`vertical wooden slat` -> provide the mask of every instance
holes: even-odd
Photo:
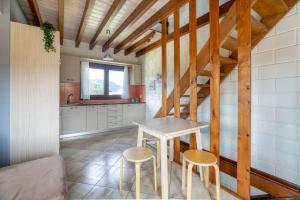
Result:
[[[197,26],[196,11],[196,0],[190,0],[189,5],[189,30],[190,60],[190,111],[190,119],[194,121],[197,121],[197,69],[196,65],[197,59],[197,45],[196,30]],[[196,147],[196,143],[195,134],[191,134],[190,137],[190,149],[195,149]]]
[[[162,20],[162,53],[161,51],[162,55],[162,117],[168,116],[167,115],[167,86],[166,88],[167,80],[167,63],[166,56],[167,34],[167,20],[168,19],[164,18]]]
[[[59,27],[60,37],[60,44],[63,45],[64,31],[64,0],[59,0],[59,5],[58,20]]]
[[[175,117],[180,118],[180,23],[180,19],[179,8],[177,8],[174,13],[174,113]],[[180,139],[178,136],[174,141],[174,160],[177,162],[181,161],[180,160]]]
[[[211,66],[210,89],[210,96],[211,94],[210,101],[210,151],[217,156],[218,163],[220,163],[219,155],[220,137],[220,65],[219,50],[220,40],[219,35],[220,37],[219,26],[219,0],[210,0],[209,8],[210,12],[209,19],[210,17],[210,60]],[[215,176],[214,171],[211,167],[210,173],[211,175],[210,177],[212,182],[214,182],[214,178]]]
[[[238,144],[237,167],[237,191],[239,195],[242,199],[250,199],[250,167],[251,163],[250,161],[251,147],[250,143],[251,127],[251,13],[251,0],[237,0],[237,22],[238,42],[239,46],[238,47]]]

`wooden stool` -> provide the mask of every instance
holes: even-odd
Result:
[[[147,145],[147,141],[152,141],[156,142],[157,150],[156,154],[157,166],[156,164],[157,168],[160,168],[160,140],[155,138],[143,138],[143,147],[146,147]]]
[[[215,170],[216,186],[216,199],[219,200],[220,198],[220,186],[219,169],[216,156],[213,154],[208,152],[197,150],[189,150],[184,152],[183,156],[182,171],[182,186],[183,190],[185,188],[186,180],[186,161],[190,162],[189,163],[188,167],[187,184],[187,199],[191,199],[192,189],[191,191],[192,185],[192,169],[194,165],[201,166],[199,167],[204,167],[205,171],[204,173],[205,187],[208,188],[209,182],[209,167],[213,166]]]
[[[127,149],[123,153],[123,155],[120,161],[120,191],[122,191],[122,187],[123,169],[123,161],[124,159],[130,162],[131,162],[135,163],[136,179],[136,199],[140,199],[140,171],[141,163],[144,162],[149,161],[147,160],[153,159],[154,171],[154,188],[155,192],[157,191],[157,187],[156,168],[156,159],[151,150],[147,148],[143,147],[135,147]]]

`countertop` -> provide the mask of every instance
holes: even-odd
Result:
[[[112,103],[98,103],[88,104],[78,103],[64,104],[60,105],[60,107],[64,107],[79,106],[89,106],[104,105],[109,105],[124,104],[145,104],[145,102],[134,103],[130,102],[117,102],[119,103],[114,102]]]

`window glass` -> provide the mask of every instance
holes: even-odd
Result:
[[[90,95],[104,95],[104,69],[98,69],[90,68],[89,71],[89,87]]]
[[[125,71],[121,71],[109,70],[109,95],[122,95],[123,88],[124,72]]]

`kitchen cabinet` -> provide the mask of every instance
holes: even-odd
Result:
[[[103,105],[99,105],[101,106],[98,106],[98,130],[103,130],[107,129],[107,106]]]
[[[130,85],[141,85],[142,83],[142,66],[140,65],[132,65],[130,69]]]
[[[145,118],[145,104],[115,104],[113,105],[89,105],[73,106],[61,107],[61,120],[61,129],[60,133],[63,135],[73,133],[96,132],[104,131],[112,129],[124,127],[133,125],[131,121],[137,120],[141,120]]]
[[[62,133],[62,134],[75,133],[86,131],[86,107],[84,106],[71,106],[69,107],[63,107],[61,111],[62,111],[61,117],[62,117],[61,123]]]
[[[62,55],[61,57],[60,74],[60,82],[69,83],[76,82],[80,82],[80,58],[75,56],[66,55]]]
[[[123,123],[123,105],[111,105],[107,106],[107,127],[109,128],[113,128],[122,127]]]
[[[98,128],[98,106],[86,106],[87,110],[86,121],[86,131],[90,131],[97,130]]]

